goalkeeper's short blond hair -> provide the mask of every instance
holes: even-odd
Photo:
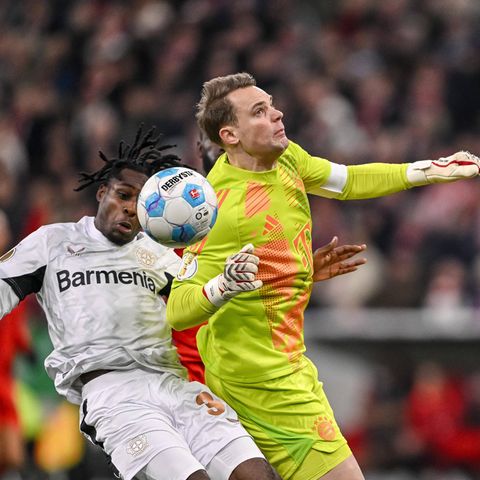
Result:
[[[237,118],[233,104],[226,98],[229,93],[238,89],[256,85],[256,81],[252,75],[245,72],[238,73],[214,78],[204,83],[202,89],[201,98],[197,105],[196,119],[200,128],[207,136],[211,141],[223,147],[219,132],[221,128],[227,125],[237,125]]]

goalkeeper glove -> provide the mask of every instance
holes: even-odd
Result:
[[[459,151],[447,157],[436,160],[423,160],[411,163],[407,169],[407,180],[414,186],[419,186],[434,183],[445,183],[454,181],[465,178],[471,178],[477,176],[480,171],[480,159],[476,156],[466,151]]]
[[[220,307],[229,300],[235,296],[243,292],[247,292],[256,290],[262,286],[264,282],[255,279],[258,269],[259,258],[253,254],[254,248],[252,244],[248,244],[242,248],[239,252],[230,256],[226,259],[224,272],[215,277],[204,285],[203,292],[207,299],[215,306]]]

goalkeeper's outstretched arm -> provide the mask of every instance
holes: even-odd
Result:
[[[443,157],[436,160],[422,160],[411,163],[394,164],[390,163],[374,163],[348,166],[331,163],[331,172],[326,182],[322,185],[310,187],[308,193],[341,200],[354,200],[381,197],[414,187],[436,183],[446,183],[478,176],[480,171],[480,158],[466,151],[459,151],[447,157]]]

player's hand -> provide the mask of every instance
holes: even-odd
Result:
[[[326,280],[337,276],[356,271],[362,265],[368,261],[364,258],[359,258],[352,260],[348,260],[352,257],[366,249],[366,245],[347,245],[337,246],[338,242],[338,237],[334,236],[329,243],[319,248],[314,252],[313,257],[314,270],[313,277],[314,282]]]
[[[407,169],[407,178],[410,183],[415,186],[419,186],[434,183],[445,183],[467,178],[471,178],[479,175],[480,171],[480,158],[466,151],[459,151],[447,157],[443,157],[436,160],[423,160],[411,163]]]
[[[211,280],[204,286],[203,292],[207,299],[213,304],[218,307],[222,306],[224,303],[240,293],[256,290],[263,285],[263,281],[255,279],[258,271],[259,258],[253,254],[254,248],[252,244],[248,244],[242,248],[239,252],[230,256],[226,259],[224,272]]]

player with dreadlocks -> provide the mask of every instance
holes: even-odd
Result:
[[[58,223],[41,227],[0,258],[0,319],[30,293],[35,293],[46,315],[53,349],[45,361],[45,367],[58,392],[73,403],[80,405],[80,430],[93,442],[103,449],[122,478],[145,480],[199,480],[203,479],[264,480],[279,478],[238,420],[235,412],[201,383],[187,381],[171,339],[171,331],[166,322],[164,294],[168,293],[172,277],[177,272],[180,260],[174,251],[158,244],[142,233],[136,214],[137,196],[148,177],[159,170],[181,164],[175,155],[163,153],[169,146],[159,146],[159,138],[151,128],[145,135],[140,127],[132,145],[120,144],[117,157],[110,159],[100,152],[104,165],[96,173],[82,173],[78,190],[97,184],[98,209],[95,217],[85,217],[76,223]],[[252,255],[242,255],[241,263],[256,261]]]

